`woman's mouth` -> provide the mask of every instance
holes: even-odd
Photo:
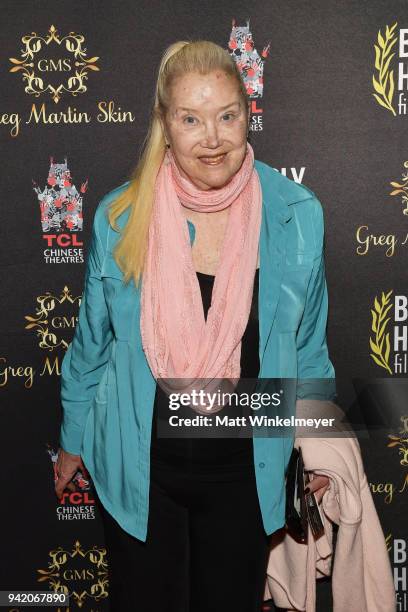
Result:
[[[210,166],[215,166],[221,164],[226,156],[226,153],[220,155],[214,156],[200,157],[199,160],[203,163]]]

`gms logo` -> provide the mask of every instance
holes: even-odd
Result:
[[[26,322],[25,329],[34,330],[39,340],[38,346],[51,354],[59,348],[65,349],[69,346],[71,331],[75,328],[78,318],[78,313],[81,302],[81,296],[73,296],[67,286],[64,286],[63,291],[59,294],[54,294],[49,291],[42,295],[36,296],[36,309],[34,315],[25,315]],[[58,357],[56,357],[56,360],[52,366],[47,359],[46,365],[50,374],[55,370],[60,375]]]
[[[372,83],[374,90],[373,95],[377,103],[388,111],[394,116],[407,114],[407,98],[404,94],[408,88],[408,65],[406,61],[408,57],[408,28],[396,30],[397,21],[390,28],[387,24],[384,32],[378,31],[377,40],[377,44],[374,44],[375,56],[375,73],[372,77]],[[396,61],[396,54],[400,61]],[[399,91],[395,96],[395,89]],[[394,78],[394,70],[396,67],[396,72]]]
[[[372,319],[371,329],[374,335],[369,338],[369,342],[371,350],[370,356],[377,365],[385,370],[391,375],[407,374],[408,370],[408,297],[404,295],[396,295],[392,296],[393,290],[391,290],[386,294],[382,292],[380,301],[375,295],[374,304],[374,309],[371,309]]]
[[[398,233],[383,231],[381,227],[374,234],[367,223],[357,227],[355,236],[357,244],[356,253],[360,256],[367,256],[373,249],[382,250],[385,257],[390,258],[397,254],[400,249],[408,246],[408,234],[403,224],[399,223],[394,227],[398,228]],[[394,202],[399,204],[398,208],[402,208],[401,212],[404,216],[408,216],[408,160],[403,163],[403,169],[400,179],[389,181],[388,196],[392,197]]]
[[[390,184],[393,188],[389,195],[394,196],[400,196],[402,203],[405,208],[403,208],[402,212],[404,215],[408,215],[408,172],[403,172],[401,176],[401,182],[391,181]],[[408,167],[408,161],[405,161],[403,166],[406,170]]]
[[[402,427],[397,434],[389,434],[388,437],[390,441],[387,446],[391,448],[396,447],[398,451],[400,458],[400,465],[408,468],[408,416],[400,416]],[[405,480],[408,481],[408,474]]]
[[[83,227],[83,194],[87,192],[88,180],[82,183],[79,192],[74,184],[68,167],[66,157],[63,164],[55,163],[51,156],[50,165],[46,186],[42,189],[33,181],[34,188],[40,204],[40,212],[43,237],[48,246],[44,251],[44,259],[46,263],[83,263],[83,243],[77,238]]]
[[[388,442],[387,447],[393,450],[395,456],[399,457],[399,464],[404,470],[400,486],[394,479],[397,475],[396,470],[391,470],[393,480],[390,479],[386,482],[370,482],[369,484],[372,494],[383,495],[383,500],[385,504],[392,504],[396,499],[397,494],[402,494],[407,495],[408,487],[408,472],[406,469],[408,466],[408,416],[403,414],[400,418],[401,426],[397,432],[388,435]]]
[[[76,608],[84,608],[92,610],[92,606],[108,599],[109,593],[109,585],[107,551],[105,547],[94,545],[89,548],[84,548],[78,539],[71,548],[60,546],[48,552],[48,561],[46,569],[37,569],[38,574],[37,582],[47,584],[48,590],[58,593],[63,593],[70,597],[70,604]]]
[[[21,51],[21,59],[9,58],[12,65],[10,72],[20,72],[26,84],[24,91],[37,97],[49,91],[54,103],[58,103],[64,92],[76,96],[87,91],[85,83],[88,79],[88,71],[99,71],[99,67],[95,65],[99,57],[86,58],[87,52],[83,45],[85,39],[83,35],[72,32],[65,36],[60,36],[55,26],[51,25],[47,36],[39,36],[35,31],[21,38],[24,47]]]
[[[269,54],[270,43],[264,47],[260,56],[254,45],[252,34],[249,28],[249,19],[246,26],[236,26],[235,18],[232,21],[232,29],[228,45],[231,55],[235,61],[243,80],[249,97],[252,101],[251,106],[251,118],[250,131],[262,131],[263,128],[262,119],[263,108],[257,106],[257,99],[262,98],[263,92],[263,80],[264,62]]]

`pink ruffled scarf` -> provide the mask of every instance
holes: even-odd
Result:
[[[202,190],[181,175],[170,150],[166,153],[156,179],[154,201],[148,236],[148,246],[142,279],[140,323],[143,349],[155,379],[167,379],[160,385],[168,391],[183,391],[190,380],[219,378],[240,379],[241,340],[249,318],[258,253],[262,206],[262,195],[260,181],[254,165],[254,151],[248,142],[247,151],[240,169],[223,188]],[[205,319],[200,288],[193,262],[187,221],[180,204],[195,211],[208,212],[219,211],[230,206],[229,217],[213,288],[211,305]]]

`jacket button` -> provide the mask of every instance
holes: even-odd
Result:
[[[265,467],[265,463],[264,462],[260,462],[259,465],[260,468],[264,468]]]

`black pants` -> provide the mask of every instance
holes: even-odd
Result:
[[[104,508],[96,495],[103,521],[110,575],[109,596],[112,612],[156,612],[160,610],[166,612],[260,612],[262,606],[270,537],[264,531],[257,493],[253,463],[240,467],[236,460],[230,466],[217,464],[195,465],[193,452],[172,462],[152,458],[150,480],[150,499],[147,540],[143,542],[126,533]],[[206,441],[207,452],[212,441]],[[230,441],[233,446],[238,441]]]

